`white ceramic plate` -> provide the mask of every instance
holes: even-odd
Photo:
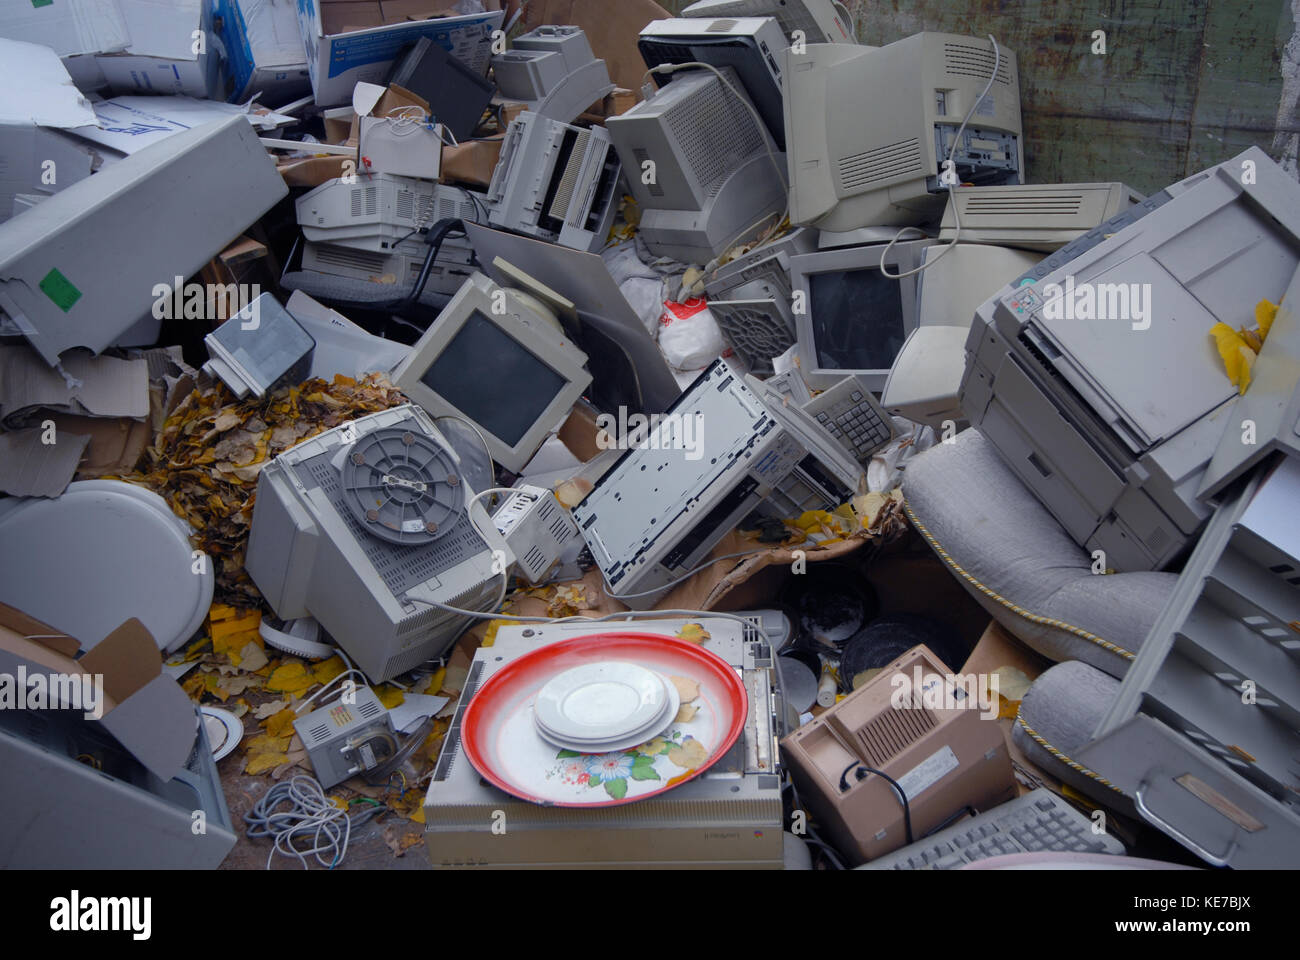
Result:
[[[585,664],[559,673],[546,683],[538,693],[535,702],[535,715],[540,725],[554,736],[582,741],[622,739],[643,731],[663,714],[670,685],[659,674],[633,663],[611,660]]]
[[[672,727],[680,706],[680,696],[670,681],[667,685],[669,697],[662,714],[658,717],[641,732],[603,741],[580,741],[557,736],[535,723],[538,736],[555,746],[583,754],[600,754],[624,751],[648,742]]]
[[[242,722],[231,712],[218,708],[203,706],[200,710],[208,739],[215,761],[219,761],[233,751],[240,741],[244,732]]]
[[[589,739],[577,739],[558,735],[543,726],[534,712],[534,720],[538,735],[551,744],[581,753],[603,753],[628,749],[649,741],[672,725],[680,706],[680,697],[674,685],[665,678],[664,682],[669,695],[662,713],[640,730],[615,738]]]

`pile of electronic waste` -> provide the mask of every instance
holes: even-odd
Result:
[[[868,47],[834,0],[703,0],[633,28],[642,64],[619,77],[577,24],[515,28],[514,4],[405,23],[380,62],[355,65],[334,44],[368,32],[307,0],[276,13],[303,30],[298,87],[225,62],[232,96],[264,90],[277,109],[211,118],[218,97],[93,97],[87,123],[43,133],[95,169],[52,190],[18,191],[0,226],[0,666],[53,671],[72,655],[148,681],[94,721],[64,712],[0,710],[0,759],[43,789],[0,797],[0,864],[41,866],[218,865],[238,841],[216,766],[253,724],[262,753],[231,775],[289,777],[245,816],[248,834],[299,860],[336,866],[352,829],[377,814],[337,808],[325,791],[353,789],[421,822],[433,866],[949,867],[1032,853],[1122,856],[1124,847],[1048,791],[1022,792],[1002,726],[984,721],[982,693],[952,678],[970,652],[936,619],[887,609],[853,567],[802,563],[804,551],[839,543],[844,553],[903,525],[900,481],[910,455],[979,429],[1074,542],[1123,572],[1167,569],[1191,556],[1159,653],[1144,649],[1104,730],[1135,759],[1172,723],[1178,747],[1225,738],[1191,689],[1211,675],[1229,686],[1250,675],[1203,620],[1230,619],[1271,643],[1250,669],[1272,667],[1261,755],[1211,793],[1289,838],[1299,834],[1288,740],[1296,731],[1296,544],[1273,524],[1300,445],[1295,276],[1300,265],[1300,187],[1257,147],[1146,198],[1121,183],[1028,184],[1016,54],[995,39],[926,32]],[[672,601],[778,547],[797,575],[782,610],[677,609]],[[658,338],[669,323],[715,325],[719,348],[693,370],[676,369]],[[66,57],[76,83],[120,94],[114,57]],[[0,16],[0,49],[64,71],[58,56]],[[1242,291],[1275,307],[1258,331],[1242,330]],[[183,735],[141,733],[145,710],[181,721]],[[74,795],[97,815],[69,818],[49,793]],[[205,840],[186,843],[191,810],[207,812]]]

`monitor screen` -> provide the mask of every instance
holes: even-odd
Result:
[[[904,325],[901,283],[885,276],[877,269],[860,269],[851,271],[815,273],[808,276],[810,301],[808,307],[819,368],[835,370],[888,370],[902,348],[907,332]]]
[[[474,311],[423,375],[419,379],[482,428],[510,446],[519,443],[568,381],[479,311]]]

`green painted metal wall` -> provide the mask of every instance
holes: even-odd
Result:
[[[1181,0],[928,0],[848,0],[862,43],[881,45],[923,30],[994,36],[1018,55],[1028,178],[1031,182],[1121,180],[1146,194],[1256,144],[1295,173],[1300,131],[1300,38],[1295,38],[1300,0],[1212,0],[1203,4]],[[1095,30],[1105,31],[1106,54],[1093,54]]]

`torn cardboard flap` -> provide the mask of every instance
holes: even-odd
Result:
[[[26,415],[38,408],[51,408],[57,411],[96,417],[125,417],[142,420],[149,416],[149,384],[148,363],[145,359],[125,360],[104,356],[94,357],[76,353],[62,359],[63,370],[74,382],[70,383],[59,371],[48,366],[36,352],[26,345],[0,346],[0,417],[6,425],[22,425]]]
[[[40,427],[0,434],[0,490],[13,496],[54,498],[62,494],[74,477],[91,437],[55,431],[51,433]],[[55,442],[45,442],[51,436],[55,437]]]
[[[149,771],[165,781],[174,778],[186,764],[197,735],[195,707],[174,680],[162,673],[162,661],[155,639],[139,620],[129,619],[78,660],[68,652],[77,648],[74,640],[57,629],[0,602],[0,672],[15,674],[18,666],[24,666],[28,674],[103,675],[103,714],[98,721],[105,729]]]

